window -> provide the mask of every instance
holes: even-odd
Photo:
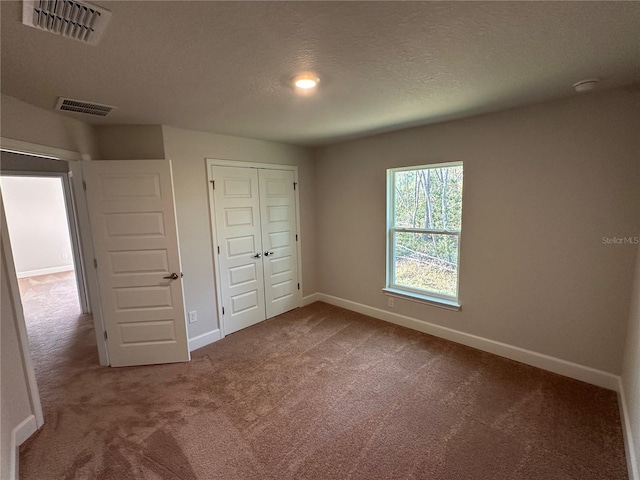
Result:
[[[387,170],[388,179],[387,236],[387,294],[405,296],[418,300],[455,308],[459,307],[458,296],[459,260],[462,208],[463,166],[462,162],[449,163]]]

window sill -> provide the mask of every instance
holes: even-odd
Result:
[[[461,305],[454,301],[426,295],[417,294],[400,290],[389,288],[383,288],[383,292],[388,296],[399,298],[418,303],[429,305],[454,311],[461,311]]]

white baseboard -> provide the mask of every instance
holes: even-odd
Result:
[[[526,364],[615,391],[619,390],[619,376],[603,371],[500,342],[470,334],[402,315],[397,314],[351,301],[318,292],[316,300],[321,301],[392,323],[468,346]]]
[[[13,454],[10,460],[10,465],[9,480],[18,480],[19,456],[19,446],[23,443],[32,435],[37,431],[36,417],[34,415],[30,415],[22,421],[22,422],[12,429],[11,434],[11,441],[10,450]]]
[[[221,331],[218,329],[199,335],[193,338],[189,339],[189,350],[190,352],[210,344],[215,342],[221,339]]]
[[[63,266],[51,267],[47,268],[27,271],[21,272],[17,272],[17,278],[24,278],[45,275],[75,270],[73,265],[65,265]]]
[[[307,306],[319,300],[319,295],[318,293],[314,293],[309,295],[302,298],[302,307]]]
[[[618,389],[618,395],[624,440],[629,477],[630,480],[640,480],[640,473],[634,446],[635,444],[631,427],[631,420],[629,414],[628,406],[622,380],[620,378]],[[635,440],[640,441],[640,439]]]

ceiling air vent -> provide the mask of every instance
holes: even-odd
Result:
[[[79,113],[103,117],[110,113],[115,107],[93,103],[60,97],[59,98],[56,106],[56,110],[62,111]]]
[[[102,8],[89,3],[70,0],[23,0],[23,24],[65,37],[93,45],[97,44],[111,16],[111,12]]]

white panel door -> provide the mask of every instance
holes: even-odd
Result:
[[[141,160],[137,161],[91,161],[84,164],[84,170],[93,239],[97,264],[97,273],[105,326],[108,335],[107,344],[111,366],[122,366],[190,361],[190,357],[187,338],[171,168],[169,160]]]
[[[266,318],[270,318],[291,310],[299,306],[298,262],[297,260],[295,195],[294,190],[294,173],[290,170],[277,170],[259,169],[259,181],[264,267],[264,281],[266,308]]]
[[[265,309],[259,199],[258,175],[256,169],[213,166],[215,218],[217,231],[220,284],[224,309],[223,318],[225,335],[257,323],[265,319]]]

